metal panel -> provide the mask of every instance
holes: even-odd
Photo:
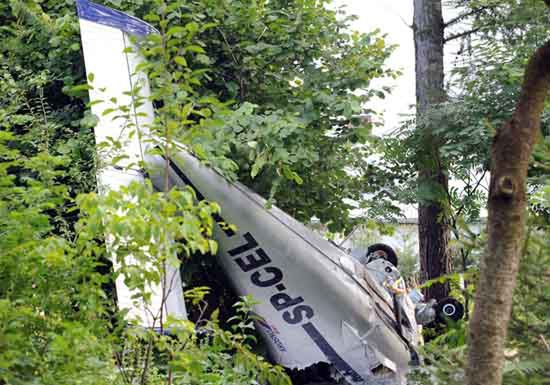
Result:
[[[134,109],[133,99],[127,94],[139,81],[141,85],[140,96],[149,97],[148,79],[140,73],[132,76],[140,59],[137,55],[123,53],[124,49],[131,46],[130,39],[124,31],[132,29],[119,30],[113,22],[100,24],[85,18],[80,18],[81,35],[87,74],[93,74],[93,88],[89,90],[90,100],[101,100],[105,102],[92,105],[91,110],[100,120],[94,130],[97,144],[113,139],[124,142],[123,154],[126,158],[117,163],[117,167],[109,165],[115,154],[110,151],[99,152],[98,186],[101,193],[137,182],[142,183],[145,179],[139,169],[144,149],[139,139],[142,135],[146,135],[147,127],[153,117],[151,102]],[[147,327],[158,326],[158,323],[153,326],[153,318],[159,314],[162,301],[162,287],[158,285],[151,286],[152,295],[151,304],[139,303],[131,298],[133,294],[124,283],[124,276],[119,276],[116,281],[116,285],[119,308],[129,308],[128,318],[140,319],[140,324]],[[185,319],[187,315],[183,298],[181,279],[178,269],[167,266],[166,284],[169,295],[165,302],[164,317],[169,314],[176,318]],[[112,118],[116,113],[106,115],[102,113],[108,108],[116,108],[118,104],[131,106],[132,112],[130,121]],[[90,16],[89,10],[96,6],[87,4],[92,8],[84,8],[79,1],[79,11],[89,9],[83,16]],[[122,22],[124,14],[116,13],[118,20]],[[130,135],[135,129],[140,130],[140,135]],[[136,112],[144,112],[147,116],[138,116]],[[128,23],[133,24],[135,20],[127,17]],[[105,238],[110,239],[108,233]],[[116,103],[110,101],[116,99]]]
[[[203,165],[195,158],[183,151],[170,161],[170,179],[174,185],[191,185],[197,192],[199,198],[218,202],[223,209],[213,234],[219,245],[218,259],[239,295],[251,295],[261,302],[253,310],[263,318],[257,325],[269,346],[272,357],[281,365],[292,368],[303,368],[320,361],[331,363],[349,383],[403,383],[410,359],[409,346],[400,335],[386,290],[370,277],[367,271],[351,257],[277,208],[267,209],[263,199],[239,183],[231,183],[216,172]],[[395,371],[382,379],[372,373],[372,368],[382,365]],[[236,224],[237,232],[227,231],[222,223]],[[162,175],[152,175],[154,183],[162,180]],[[164,159],[155,158],[158,171]]]

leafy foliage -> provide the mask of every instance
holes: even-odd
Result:
[[[483,176],[489,169],[489,146],[495,131],[511,114],[519,95],[520,84],[527,61],[536,48],[546,39],[549,13],[543,1],[525,0],[496,1],[490,0],[468,1],[457,0],[449,2],[460,13],[447,23],[447,39],[460,37],[460,47],[457,58],[447,73],[447,101],[428,110],[421,121],[410,120],[405,122],[392,138],[383,141],[384,167],[394,181],[395,199],[407,203],[414,203],[420,200],[435,200],[441,203],[452,227],[462,220],[471,221],[479,217],[486,198]],[[418,160],[416,155],[421,147],[422,139],[416,128],[429,127],[441,149],[439,160],[448,170],[450,180],[459,181],[446,192],[430,184],[417,185],[414,170]],[[548,172],[547,155],[549,124],[547,108],[542,117],[542,139],[535,150],[530,169],[531,183],[543,184],[544,174]]]
[[[349,211],[353,208],[345,198],[364,204],[368,202],[363,196],[365,183],[374,172],[366,162],[367,148],[359,146],[368,140],[371,122],[357,118],[363,111],[361,105],[372,97],[383,96],[384,90],[368,89],[372,78],[396,75],[381,66],[391,51],[378,33],[361,34],[345,32],[350,18],[339,18],[336,13],[325,8],[326,2],[296,1],[235,1],[231,2],[205,1],[185,4],[185,14],[195,40],[188,48],[182,47],[178,55],[186,73],[200,75],[197,91],[201,97],[215,97],[225,103],[232,103],[233,113],[228,116],[215,108],[212,121],[205,123],[205,130],[191,139],[203,152],[226,156],[239,165],[238,178],[304,222],[315,215],[333,231],[350,228]]]
[[[538,385],[547,383],[550,356],[547,339],[548,323],[548,268],[549,248],[547,235],[549,230],[548,223],[532,212],[529,219],[528,233],[522,258],[518,280],[518,285],[514,293],[514,301],[508,339],[507,348],[505,352],[504,383]],[[412,373],[413,384],[462,384],[464,380],[464,369],[467,359],[467,322],[462,321],[450,327],[446,333],[430,341],[424,348],[422,353],[427,365]],[[468,289],[473,291],[473,284]],[[546,205],[550,202],[546,199]]]
[[[58,216],[57,209],[70,203],[68,187],[57,182],[65,175],[63,169],[68,159],[54,156],[44,151],[32,156],[25,156],[16,148],[25,142],[5,129],[0,133],[0,156],[2,160],[0,171],[0,246],[3,254],[0,266],[0,325],[0,378],[3,382],[17,384],[34,382],[37,378],[46,384],[73,383],[76,377],[83,384],[108,384],[115,373],[114,366],[109,356],[110,350],[109,322],[108,311],[110,302],[102,287],[108,279],[97,271],[101,263],[102,248],[95,242],[83,242],[81,237],[58,236],[52,218]]]

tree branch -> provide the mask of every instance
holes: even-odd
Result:
[[[540,121],[547,97],[550,93],[550,40],[535,51],[527,66],[518,102],[510,120],[500,127],[493,140],[491,152],[491,181],[488,201],[487,244],[486,251],[480,263],[480,272],[476,291],[474,312],[470,321],[468,363],[466,369],[466,385],[500,385],[502,381],[502,371],[504,360],[504,350],[512,305],[512,296],[516,281],[523,244],[527,198],[526,193],[526,183],[528,167],[534,144],[540,134]]]
[[[444,22],[444,28],[448,27],[461,21],[464,19],[469,17],[480,13],[485,10],[494,8],[494,6],[483,6],[478,8],[477,8],[465,13],[459,15],[454,18],[453,18],[446,22]],[[544,0],[546,1],[550,1],[550,0]]]
[[[476,28],[459,33],[452,35],[444,39],[444,43],[463,37],[464,37],[477,32],[481,30],[481,27],[476,27]]]

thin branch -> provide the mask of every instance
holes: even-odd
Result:
[[[546,348],[547,351],[550,352],[550,346],[548,342],[547,342],[545,338],[541,333],[539,336],[542,342]]]
[[[170,385],[174,384],[173,383],[173,375],[172,368],[173,367],[169,366],[168,370],[167,383],[165,384]],[[172,355],[170,352],[170,356],[172,357]]]
[[[396,12],[397,15],[401,20],[405,26],[411,29],[414,29],[414,26],[412,24],[408,24],[408,22],[401,16],[402,15]]]
[[[257,42],[259,42],[263,36],[264,34],[267,30],[268,29],[266,25],[266,28],[265,26],[262,32],[257,39]]]
[[[115,351],[114,356],[114,357],[116,361],[117,367],[122,377],[125,384],[131,385],[131,381],[128,376],[124,367],[123,357],[122,359],[120,352]]]
[[[487,170],[484,170],[481,176],[474,187],[470,192],[470,196],[474,194],[480,186],[481,182],[484,180],[487,172]],[[465,200],[461,206],[457,211],[456,216],[457,217],[461,214],[464,209],[466,205]]]
[[[444,39],[444,43],[470,35],[475,33],[481,30],[481,27],[476,27],[476,28],[459,33],[452,35]]]
[[[446,22],[444,22],[443,27],[446,28],[463,20],[471,16],[478,14],[483,11],[487,9],[491,9],[495,7],[493,6],[483,6],[478,8],[477,8],[465,13],[459,15],[453,18]]]
[[[235,64],[240,65],[240,64],[235,55],[234,54],[233,50],[226,37],[222,30],[218,27],[215,28],[218,30],[222,37],[226,45],[229,50],[232,57],[235,63]]]
[[[151,359],[151,355],[153,344],[153,340],[150,336],[149,338],[146,351],[146,355],[142,373],[141,377],[140,382],[141,385],[146,385],[148,372],[149,368],[149,363]]]

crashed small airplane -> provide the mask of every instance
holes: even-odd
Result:
[[[213,233],[219,247],[217,259],[238,295],[250,295],[260,302],[253,309],[261,318],[256,327],[269,347],[270,359],[287,368],[303,369],[321,362],[329,364],[334,374],[334,383],[363,384],[405,384],[409,365],[418,363],[417,348],[421,342],[419,323],[429,323],[436,317],[433,305],[415,301],[406,293],[394,260],[374,255],[362,263],[309,229],[276,207],[266,208],[265,200],[241,184],[230,182],[184,150],[167,160],[146,154],[146,143],[139,142],[142,135],[128,135],[122,123],[104,114],[105,104],[92,104],[92,112],[100,119],[95,129],[96,143],[102,143],[109,137],[124,138],[128,144],[124,149],[126,159],[116,167],[107,165],[98,172],[99,189],[116,189],[133,181],[142,182],[146,177],[141,171],[126,167],[143,159],[152,171],[147,174],[157,188],[162,189],[164,177],[159,166],[169,162],[168,178],[172,186],[192,186],[198,198],[217,202],[223,210],[214,219],[218,223]],[[157,31],[149,24],[118,11],[84,0],[77,0],[86,70],[95,79],[89,91],[90,100],[111,99],[130,106],[135,127],[144,130],[152,122],[154,115],[147,78],[135,69],[142,60],[138,54],[126,48],[134,46],[132,35],[138,38]],[[170,279],[170,292],[164,311],[177,318],[186,319],[186,311],[179,272],[168,271],[175,279]],[[129,316],[138,316],[146,327],[151,325],[148,312],[136,305],[123,281],[120,277],[116,283],[119,307],[130,309]],[[452,317],[460,312],[458,303],[451,301],[442,305],[447,316]],[[139,92],[146,102],[135,106],[130,92],[139,81]],[[153,306],[160,303],[160,288],[153,288]],[[235,224],[235,230],[222,224]]]

